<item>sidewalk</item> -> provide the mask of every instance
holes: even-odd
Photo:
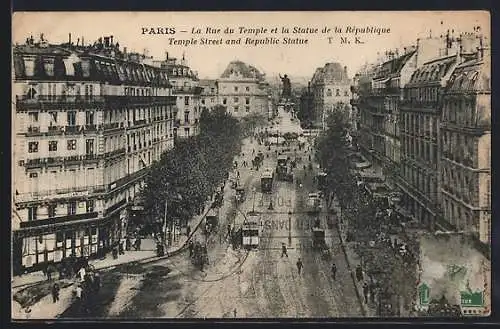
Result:
[[[111,253],[108,253],[104,259],[93,259],[89,260],[89,264],[93,266],[96,270],[100,270],[128,263],[140,261],[152,261],[163,258],[156,256],[156,242],[152,239],[142,239],[141,251],[125,251],[125,255],[119,255],[118,259],[113,259]],[[205,208],[201,215],[195,216],[191,222],[192,230],[189,238],[184,234],[179,235],[178,239],[172,246],[167,249],[167,255],[162,257],[167,257],[180,251],[186,244],[188,240],[196,231],[203,219],[212,201],[207,201]],[[11,281],[12,289],[13,290],[46,281],[46,277],[41,271],[37,271],[13,277]]]
[[[340,239],[341,244],[348,266],[349,267],[354,284],[357,290],[357,293],[360,298],[362,302],[363,309],[366,317],[376,317],[377,315],[376,308],[369,303],[365,303],[363,292],[363,283],[366,279],[366,276],[364,274],[364,280],[360,282],[356,280],[355,273],[356,267],[360,264],[361,260],[354,251],[352,246],[353,245],[345,241],[344,236],[340,230],[338,226],[338,220],[337,223],[337,228]],[[341,213],[339,206],[335,204],[333,207],[336,208],[337,213]]]

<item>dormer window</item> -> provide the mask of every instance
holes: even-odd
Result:
[[[26,57],[24,58],[25,74],[29,77],[34,76],[35,60],[35,58],[33,57]]]
[[[87,60],[83,60],[81,64],[83,77],[90,77],[90,63],[88,59]]]
[[[36,98],[37,91],[32,87],[31,86],[28,90],[27,94],[27,98],[29,99],[33,99]]]

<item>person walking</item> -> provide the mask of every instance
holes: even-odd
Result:
[[[331,270],[332,272],[332,276],[333,280],[337,280],[336,279],[337,268],[335,263],[333,263],[332,266]]]
[[[286,243],[282,243],[282,251],[281,258],[283,258],[283,256],[286,256],[288,259],[287,248],[285,244]]]
[[[99,273],[95,273],[94,279],[93,281],[94,285],[94,289],[96,293],[99,292],[101,285],[101,281]]]
[[[361,265],[357,265],[355,272],[356,274],[356,278],[358,282],[362,281],[363,277],[363,271]]]
[[[83,288],[82,290],[81,284],[78,284],[77,288],[76,289],[76,298],[79,300],[81,300],[82,296]]]
[[[301,272],[302,268],[303,268],[303,264],[301,260],[301,258],[298,258],[296,265],[297,267],[298,273],[300,276]]]
[[[52,287],[52,291],[53,303],[57,303],[55,302],[59,301],[59,293],[60,289],[58,284],[57,283],[53,283],[55,284]]]
[[[365,282],[363,285],[363,292],[364,298],[366,305],[368,302],[368,296],[369,288],[367,283]]]

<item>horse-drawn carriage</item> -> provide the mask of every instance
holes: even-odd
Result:
[[[330,259],[331,257],[329,249],[326,243],[325,236],[325,230],[318,227],[314,227],[312,230],[312,249],[316,251],[321,253],[322,257],[325,259]]]
[[[245,199],[245,189],[241,186],[237,186],[235,190],[236,191],[235,200],[237,204],[243,203]]]

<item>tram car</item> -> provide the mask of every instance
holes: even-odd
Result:
[[[263,172],[261,176],[261,187],[262,193],[270,193],[272,192],[273,178],[273,174],[271,171],[267,171],[267,170]]]
[[[260,223],[260,216],[253,214],[251,215],[247,215],[246,219],[242,225],[242,232],[241,230],[242,238],[242,244],[243,248],[248,249],[254,249],[258,248],[259,244],[260,236],[261,232]]]

